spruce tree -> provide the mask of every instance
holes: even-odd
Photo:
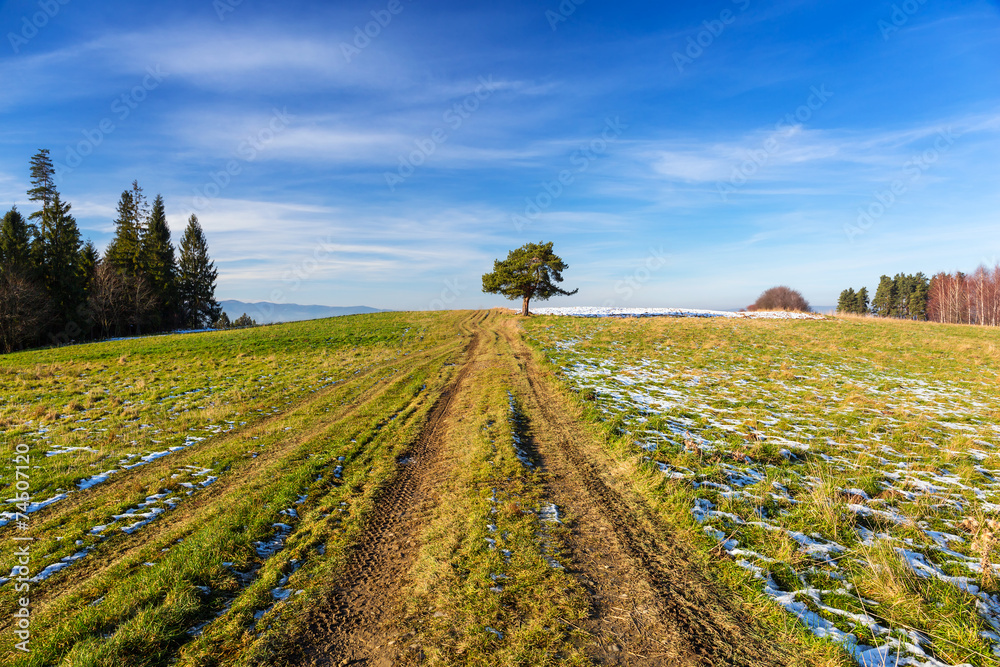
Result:
[[[214,296],[217,272],[208,254],[207,242],[196,215],[192,214],[181,241],[178,268],[178,293],[185,327],[200,328],[209,326],[219,319],[222,311]]]
[[[88,239],[81,250],[80,259],[81,270],[83,277],[85,291],[89,292],[97,266],[100,261],[100,255],[93,241]]]
[[[163,198],[158,194],[155,199],[145,232],[142,237],[142,262],[159,308],[159,316],[157,324],[162,327],[174,324],[177,296],[177,269],[174,246],[172,245],[170,232],[166,219]]]
[[[124,276],[131,278],[137,278],[144,270],[143,261],[142,238],[148,212],[143,193],[137,182],[133,181],[132,188],[123,192],[118,203],[114,237],[106,250],[105,259]]]
[[[52,203],[57,194],[54,178],[55,170],[48,149],[41,149],[30,159],[30,174],[32,187],[27,192],[30,201],[40,202],[42,209],[29,214],[29,220],[41,219],[44,213]]]
[[[53,304],[59,327],[73,323],[79,308],[85,300],[83,268],[81,262],[82,247],[80,233],[74,218],[70,213],[71,206],[61,200],[60,194],[56,192],[44,210],[33,250],[41,283]],[[69,337],[78,335],[78,330]]]
[[[30,227],[18,210],[14,207],[6,213],[0,226],[0,270],[15,270],[21,273],[27,273],[31,264],[30,246],[31,242]]]

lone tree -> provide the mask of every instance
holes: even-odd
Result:
[[[803,296],[797,291],[785,286],[777,286],[767,290],[760,295],[755,303],[748,306],[748,311],[761,311],[780,310],[810,312],[810,306]]]
[[[522,299],[522,316],[529,316],[529,303],[532,298],[546,300],[555,295],[575,295],[578,290],[566,291],[553,284],[563,282],[562,271],[568,268],[561,258],[552,252],[553,242],[536,244],[530,243],[509,252],[507,259],[503,261],[495,260],[493,272],[483,275],[483,292],[502,295],[511,300]]]
[[[192,214],[182,238],[178,266],[178,294],[185,325],[194,328],[209,326],[220,318],[222,311],[214,297],[217,275],[217,271],[209,257],[206,238],[196,216]]]

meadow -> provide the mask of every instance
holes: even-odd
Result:
[[[0,472],[0,650],[11,665],[317,665],[386,660],[406,664],[457,665],[637,664],[992,665],[1000,654],[1000,425],[1000,352],[989,329],[863,319],[782,319],[517,317],[493,311],[377,314],[210,333],[149,337],[23,352],[0,357],[0,443],[9,462]],[[17,650],[17,616],[24,596],[30,597],[30,654]]]
[[[31,503],[19,509],[9,502],[0,527],[0,559],[14,564],[15,535],[30,537],[31,653],[10,652],[11,664],[201,664],[235,656],[249,660],[280,612],[274,606],[307,589],[307,582],[335,565],[370,509],[371,494],[396,467],[395,455],[427,411],[429,392],[440,390],[461,348],[456,316],[379,315],[215,333],[143,338],[20,353],[0,358],[3,391],[0,414],[5,452],[26,452]],[[0,609],[7,620],[18,607],[14,570],[0,584]],[[5,499],[14,495],[14,469],[2,470]],[[4,654],[16,641],[8,626],[2,634]]]
[[[997,402],[1000,360],[995,333],[987,329],[854,319],[829,319],[824,322],[544,318],[525,324],[530,339],[584,406],[587,418],[611,431],[621,455],[635,457],[656,482],[649,492],[679,528],[697,528],[702,548],[728,562],[730,579],[763,607],[777,605],[817,636],[841,646],[860,664],[995,664],[1000,652],[1000,567],[997,563],[1000,498],[1000,406]]]

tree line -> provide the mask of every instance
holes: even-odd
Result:
[[[856,292],[851,287],[841,293],[837,306],[838,312],[886,317],[940,322],[1000,326],[1000,263],[990,270],[983,264],[971,274],[939,272],[929,279],[922,272],[912,275],[898,274],[893,278],[883,275],[873,299],[869,302],[867,289],[863,287]]]
[[[221,309],[214,297],[217,272],[208,253],[207,241],[196,215],[190,216],[177,253],[171,239],[162,196],[157,195],[150,205],[137,181],[122,193],[117,206],[114,237],[102,257],[91,240],[84,242],[69,203],[63,200],[55,185],[55,170],[48,150],[42,149],[31,158],[29,200],[39,207],[25,218],[15,205],[4,215],[0,230],[0,348],[7,352],[25,347],[67,343],[81,340],[159,332],[183,327],[202,328],[220,320]]]

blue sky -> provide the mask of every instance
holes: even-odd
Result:
[[[847,286],[873,288],[882,273],[970,269],[1000,258],[1000,5],[996,2],[837,2],[730,0],[704,3],[565,1],[482,3],[405,0],[329,3],[210,0],[143,3],[36,0],[1,4],[0,205],[32,210],[26,196],[29,157],[46,147],[60,166],[58,184],[86,235],[102,247],[110,240],[116,200],[135,178],[151,198],[162,193],[176,242],[190,213],[198,213],[220,272],[217,298],[411,309],[504,305],[508,301],[480,292],[480,276],[510,249],[529,241],[551,240],[569,265],[564,286],[581,291],[548,304],[741,308],[775,283],[796,287],[815,305],[830,305]]]

